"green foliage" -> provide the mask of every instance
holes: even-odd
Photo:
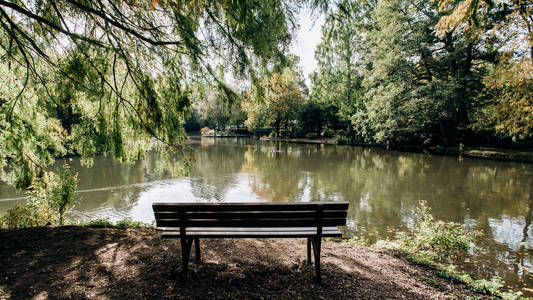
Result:
[[[337,144],[342,145],[350,145],[354,144],[352,139],[348,137],[344,136],[339,136],[339,138],[337,140]]]
[[[424,276],[421,276],[420,279],[430,285],[434,287],[440,288],[440,283],[436,280],[432,278]]]
[[[280,137],[282,128],[287,134],[291,121],[295,120],[299,106],[305,101],[305,86],[301,78],[301,74],[290,67],[286,67],[279,73],[274,73],[271,75],[265,75],[260,84],[260,88],[255,88],[243,94],[242,110],[246,113],[247,117],[245,124],[250,130],[261,128],[269,127],[273,128],[277,136]]]
[[[378,1],[340,1],[337,9],[329,12],[322,30],[322,40],[315,52],[315,57],[319,68],[311,75],[312,89],[311,99],[316,102],[331,105],[337,108],[336,114],[343,120],[349,120],[362,104],[364,100],[364,90],[361,85],[363,79],[362,72],[365,67],[362,63],[361,55],[366,52],[369,45],[367,36],[363,29],[372,26],[373,21],[370,17],[373,9]]]
[[[329,129],[329,128],[325,130],[323,134],[324,137],[329,138],[333,137],[335,135],[335,131],[333,129]]]
[[[420,206],[417,210],[417,216],[410,233],[398,232],[396,242],[392,243],[386,243],[386,246],[399,250],[403,253],[406,253],[406,257],[410,262],[424,266],[434,270],[435,274],[443,278],[459,283],[467,284],[475,291],[489,295],[495,296],[506,297],[505,299],[520,299],[521,292],[504,292],[500,290],[505,284],[500,277],[494,277],[490,280],[481,279],[476,281],[468,274],[456,270],[455,266],[443,264],[451,255],[464,255],[470,248],[472,243],[479,233],[466,230],[456,223],[450,222],[435,221],[428,208],[424,202],[421,202]]]
[[[340,130],[337,130],[336,134],[342,137],[345,137],[346,135],[346,131],[342,129],[338,129]]]
[[[149,224],[137,221],[134,221],[130,218],[126,218],[118,221],[114,224],[107,219],[98,219],[92,220],[85,222],[78,223],[75,225],[85,226],[95,228],[116,228],[120,229],[133,228],[152,228],[153,226]]]
[[[306,134],[305,137],[307,139],[316,139],[318,136],[318,134],[313,132]]]
[[[132,219],[130,218],[126,218],[121,220],[120,220],[115,224],[115,228],[135,228],[146,227],[150,225],[137,221],[132,221]]]
[[[357,236],[357,235],[345,240],[342,242],[349,244],[356,245],[371,246],[372,244],[366,236],[362,235]]]
[[[230,124],[242,124],[244,121],[244,114],[241,109],[241,103],[242,97],[240,97],[231,89],[222,85],[214,87],[210,86],[210,83],[205,82],[202,84],[196,82],[193,96],[192,115],[196,116],[199,121],[204,124],[219,131],[225,131],[227,126]]]
[[[474,288],[479,292],[493,295],[497,295],[500,291],[500,287],[501,289],[505,284],[503,280],[499,277],[494,277],[490,279],[492,280],[479,279],[481,280],[475,280],[473,284]]]
[[[59,217],[59,224],[63,225],[64,221],[64,216],[69,206],[70,206],[75,202],[76,196],[76,190],[78,182],[77,174],[73,175],[70,171],[70,167],[68,165],[64,165],[62,171],[60,175],[60,184],[56,187],[52,189],[51,202],[51,206],[56,210]]]
[[[9,229],[32,226],[32,221],[31,221],[29,208],[25,206],[20,204],[16,204],[16,205],[7,210],[6,214],[0,217],[0,227],[6,227]]]
[[[369,33],[372,38],[371,52],[365,58],[372,62],[372,69],[365,72],[367,76],[364,83],[371,101],[366,102],[364,109],[354,115],[353,120],[357,128],[366,139],[382,143],[403,143],[412,142],[422,144],[434,143],[449,144],[457,144],[457,129],[468,123],[468,115],[477,95],[482,91],[481,76],[486,72],[483,67],[473,68],[474,57],[484,57],[485,53],[477,52],[481,47],[480,41],[471,38],[459,29],[449,35],[448,39],[442,40],[426,28],[433,28],[440,19],[436,2],[413,0],[407,1],[381,1],[375,10],[376,26]],[[426,17],[420,18],[422,12]]]
[[[496,134],[493,139],[511,137],[517,141],[531,139],[531,73],[530,67],[533,56],[531,41],[531,10],[518,1],[504,5],[476,5],[492,1],[458,1],[387,0],[383,1],[342,1],[328,13],[322,35],[322,40],[315,53],[319,68],[312,76],[311,100],[335,106],[341,119],[352,121],[357,141],[387,145],[412,143],[424,146],[439,145],[456,145],[473,135]],[[478,11],[481,19],[478,27],[463,24]],[[467,12],[464,7],[478,3]],[[531,52],[531,61],[525,57]]]
[[[409,233],[401,232],[397,234],[397,239],[400,244],[400,248],[410,253],[414,253],[417,255],[424,256],[435,261],[439,261],[448,258],[453,255],[462,254],[466,253],[470,248],[479,233],[474,231],[467,231],[459,224],[452,222],[435,221],[428,208],[424,202],[421,202],[413,227]]]
[[[252,85],[258,85],[257,74],[265,69],[283,64],[293,31],[296,27],[293,16],[305,3],[289,0],[257,1],[182,1],[92,2],[66,2],[59,5],[53,1],[2,1],[0,8],[2,12],[0,31],[0,179],[8,182],[20,189],[30,189],[57,157],[80,155],[85,165],[90,165],[95,154],[110,154],[119,160],[130,161],[141,158],[151,149],[165,151],[185,143],[186,137],[183,126],[193,102],[199,100],[197,96],[215,89],[217,104],[224,97],[226,107],[218,121],[220,128],[230,105],[237,97],[224,80],[224,74],[230,74],[237,80],[251,80]],[[319,7],[319,2],[311,1],[311,8]],[[229,108],[239,108],[238,103]]]
[[[107,219],[96,219],[94,220],[90,220],[90,221],[78,224],[79,225],[96,228],[111,228],[115,225],[112,223]]]
[[[310,132],[317,133],[321,131],[324,125],[324,111],[321,106],[317,103],[313,101],[309,101],[299,107],[297,115],[297,121],[300,134],[298,135],[304,136]]]
[[[494,127],[496,131],[506,136],[511,136],[515,141],[533,138],[533,62],[528,59],[522,59],[513,61],[506,60],[501,62],[491,73],[485,80],[487,92],[491,95],[491,100],[489,104],[478,116],[478,123],[474,125],[485,127]]]
[[[68,166],[64,166],[60,176],[58,176],[50,172],[41,174],[40,180],[35,180],[30,188],[28,197],[22,202],[9,209],[5,215],[1,218],[1,225],[10,228],[14,228],[36,226],[43,226],[47,224],[63,224],[65,214],[70,206],[75,203],[76,195],[76,190],[78,182],[77,175],[72,175]]]

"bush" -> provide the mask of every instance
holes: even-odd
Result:
[[[387,243],[407,254],[407,260],[416,264],[423,265],[433,270],[435,274],[443,278],[459,283],[467,284],[472,289],[478,292],[494,296],[498,296],[504,299],[523,299],[520,292],[516,292],[510,291],[504,292],[500,290],[505,284],[500,277],[494,277],[490,280],[481,279],[476,281],[469,274],[457,271],[455,266],[451,264],[448,265],[438,262],[451,257],[453,255],[464,254],[470,249],[471,245],[480,233],[477,231],[469,231],[465,229],[459,224],[452,222],[435,221],[424,201],[420,203],[414,225],[408,234],[401,232],[397,234],[398,243]]]
[[[329,138],[333,137],[335,134],[334,130],[328,128],[328,129],[325,130],[323,135],[325,136],[323,137]]]
[[[107,219],[94,219],[96,220],[87,221],[89,222],[85,223],[80,224],[80,225],[89,227],[98,228],[112,228],[114,225]]]
[[[130,217],[120,220],[114,224],[107,219],[97,219],[86,222],[78,223],[77,225],[90,227],[95,228],[116,228],[120,229],[131,228],[140,228],[144,227],[148,228],[153,226],[149,224],[137,221],[133,221]]]
[[[409,233],[399,232],[397,238],[400,243],[400,247],[407,252],[425,256],[436,261],[445,259],[453,255],[462,254],[466,253],[470,248],[475,239],[479,234],[479,232],[465,230],[460,224],[452,222],[435,221],[424,201],[421,202],[414,225]]]
[[[312,132],[310,133],[308,133],[305,135],[306,139],[316,139],[318,135],[316,133]]]
[[[142,222],[136,221],[134,221],[130,218],[126,218],[117,222],[114,227],[123,229],[126,228],[136,228],[147,227],[147,225]]]
[[[350,139],[345,136],[339,136],[339,138],[337,140],[337,144],[342,145],[348,145],[352,144],[352,140]]]
[[[29,191],[29,195],[25,201],[8,210],[6,214],[0,218],[0,224],[2,227],[15,228],[35,226],[43,226],[47,224],[64,223],[64,217],[69,208],[75,201],[76,197],[75,193],[78,181],[77,174],[71,174],[68,166],[64,166],[59,177],[50,172],[46,172],[32,184]]]
[[[340,136],[345,137],[346,135],[346,130],[342,129],[338,129],[340,130],[337,130],[336,134]]]
[[[6,214],[0,218],[0,223],[1,227],[6,227],[10,229],[21,227],[28,227],[32,225],[31,219],[29,218],[30,214],[27,206],[19,204],[16,204],[15,206],[7,210]]]
[[[52,193],[51,201],[51,205],[56,211],[58,215],[59,219],[59,224],[63,225],[64,221],[64,216],[69,206],[70,206],[74,203],[76,196],[76,190],[78,182],[77,174],[71,174],[69,165],[64,165],[63,169],[60,176],[60,184],[53,188]]]

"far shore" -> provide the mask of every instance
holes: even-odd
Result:
[[[423,153],[435,155],[460,156],[466,157],[502,161],[509,161],[529,163],[533,163],[533,149],[529,148],[522,149],[512,148],[483,147],[479,146],[473,147],[466,146],[461,149],[459,147],[441,146],[424,147],[413,145],[396,145],[388,148],[388,150],[407,152]],[[274,141],[295,143],[310,144],[339,145],[337,137],[327,138],[308,139],[304,138],[268,137],[264,136],[259,139],[265,141]],[[228,138],[253,137],[250,135],[238,135],[234,136],[192,136],[195,138],[203,137],[204,138]],[[351,146],[372,147],[387,148],[377,144],[356,144]]]
[[[466,286],[437,276],[432,271],[413,264],[387,250],[325,240],[322,247],[322,285],[313,281],[314,267],[306,262],[306,243],[304,239],[201,239],[202,262],[192,263],[189,281],[183,281],[180,276],[181,260],[179,240],[163,240],[155,230],[150,228],[125,229],[94,228],[70,226],[54,227],[50,226],[12,230],[0,230],[0,299],[212,299],[429,299],[461,299],[469,297],[482,298],[487,296],[475,293]]]

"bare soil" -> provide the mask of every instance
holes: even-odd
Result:
[[[436,299],[477,297],[463,285],[457,285],[437,277],[429,270],[413,265],[385,250],[330,241],[322,242],[322,285],[313,281],[314,267],[306,263],[306,243],[304,239],[201,239],[202,261],[198,263],[191,261],[189,281],[181,279],[181,260],[179,240],[162,239],[154,229],[101,229],[82,227],[65,226],[6,230],[0,230],[0,299],[226,299]]]

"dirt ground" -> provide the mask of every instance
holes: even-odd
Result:
[[[389,251],[328,241],[322,245],[322,284],[313,283],[314,267],[306,263],[306,244],[304,239],[211,239],[201,240],[202,259],[200,263],[191,262],[189,281],[181,280],[181,256],[179,240],[163,240],[153,229],[102,229],[66,226],[7,230],[0,230],[0,299],[182,299],[426,299],[465,298],[471,294],[466,287],[454,284],[434,276],[431,272],[392,255]]]

